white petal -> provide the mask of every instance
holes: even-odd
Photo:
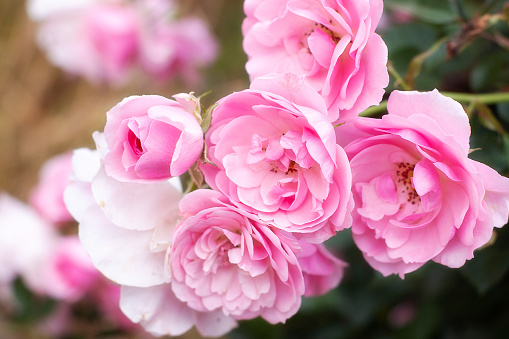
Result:
[[[190,309],[187,305],[176,298],[169,284],[163,284],[161,285],[145,288],[128,287],[124,286],[121,287],[120,307],[123,313],[133,322],[138,323],[151,333],[158,336],[167,335],[177,336],[187,332],[194,325],[196,317],[196,311]]]
[[[131,286],[142,287],[157,285],[164,282],[164,260],[165,252],[151,253],[150,244],[153,231],[141,231],[127,230],[116,226],[108,221],[98,206],[93,206],[88,209],[84,218],[79,227],[79,233],[80,239],[90,256],[95,267],[99,269],[105,276],[119,284]]]
[[[175,186],[173,182],[168,181],[153,183],[143,183],[121,182],[107,176],[103,167],[93,180],[92,187],[92,191],[97,202],[101,207],[104,213],[109,220],[116,225],[123,228],[135,230],[147,230],[155,228],[161,220],[167,220],[169,216],[176,215],[174,211],[178,211],[178,204],[182,194]]]

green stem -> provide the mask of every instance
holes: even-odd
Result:
[[[487,105],[504,102],[509,102],[509,92],[492,93],[480,94],[467,93],[447,92],[439,92],[442,94],[462,103],[482,103]],[[360,113],[360,116],[366,117],[373,116],[379,113],[381,113],[387,110],[387,100],[383,100],[378,106],[373,106]]]
[[[482,94],[467,93],[445,92],[440,93],[444,95],[450,97],[455,100],[462,103],[479,102],[488,105],[503,102],[509,102],[509,92],[490,93]]]
[[[383,100],[378,106],[372,106],[368,108],[364,111],[359,114],[361,116],[366,117],[373,116],[379,113],[386,111],[387,107],[387,100]]]
[[[393,66],[392,62],[389,61],[387,64],[388,71],[391,76],[394,77],[395,80],[394,85],[397,86],[401,86],[401,88],[407,91],[412,90],[412,89],[405,81]]]

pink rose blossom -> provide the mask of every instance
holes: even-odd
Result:
[[[17,276],[22,275],[37,270],[38,265],[54,247],[54,245],[57,241],[57,233],[50,223],[43,218],[32,208],[28,205],[5,193],[0,192],[0,284],[9,283]]]
[[[111,4],[105,4],[100,6],[96,6],[87,11],[85,18],[85,33],[90,40],[92,46],[97,56],[101,63],[102,70],[107,79],[120,79],[129,72],[127,71],[136,56],[138,45],[138,27],[137,16],[134,10],[126,6],[122,6]]]
[[[69,221],[73,220],[64,203],[64,192],[69,182],[69,176],[72,172],[71,153],[67,153],[50,158],[42,167],[40,171],[40,175],[38,184],[32,191],[30,199],[30,204],[47,220],[57,226]]]
[[[210,190],[198,190],[187,195],[181,200],[180,208],[185,220],[176,229],[173,239],[173,244],[168,253],[168,262],[172,282],[171,286],[177,298],[187,303],[191,308],[204,312],[220,310],[225,314],[237,319],[250,319],[260,316],[271,323],[283,322],[298,311],[304,291],[304,280],[295,252],[300,250],[298,243],[293,237],[263,223],[255,217],[227,204],[226,199],[218,192]]]
[[[105,138],[110,152],[105,155],[105,166],[107,174],[118,180],[123,181],[146,181],[163,180],[181,175],[189,169],[202,153],[203,145],[203,132],[198,122],[194,116],[194,112],[196,103],[189,94],[175,95],[176,101],[160,96],[152,95],[128,97],[111,109],[107,114],[107,121],[104,131]]]
[[[286,231],[296,233],[299,238],[314,242],[321,242],[350,225],[351,193],[351,176],[348,160],[342,148],[336,145],[333,125],[329,122],[325,104],[317,92],[298,76],[289,73],[284,75],[273,75],[256,79],[248,90],[232,94],[222,99],[213,112],[211,126],[206,135],[209,158],[215,165],[206,164],[201,166],[208,184],[228,197],[232,203],[245,210],[258,215],[260,219]]]
[[[323,244],[313,244],[302,241],[299,244],[303,250],[296,255],[302,270],[305,283],[305,296],[307,297],[324,295],[325,294],[337,286],[343,278],[344,270],[347,264],[330,253]]]
[[[38,23],[37,42],[52,63],[71,74],[83,77],[95,84],[123,85],[132,79],[132,75],[143,72],[156,79],[166,81],[179,74],[186,83],[197,85],[201,77],[197,69],[210,65],[217,58],[218,44],[205,21],[197,17],[177,17],[179,9],[173,0],[137,0],[133,1],[101,0],[29,0],[27,10],[30,18]]]
[[[218,46],[216,41],[210,32],[204,21],[195,17],[181,18],[183,19],[168,22],[165,17],[155,22],[147,22],[145,29],[141,31],[140,54],[140,62],[141,66],[147,73],[160,80],[166,80],[170,79],[176,75],[180,75],[183,80],[190,86],[194,86],[199,85],[200,76],[198,69],[202,68],[209,65],[216,59],[218,52]]]
[[[389,114],[380,119],[358,118],[354,123],[341,126],[336,129],[338,142],[344,146],[351,162],[356,207],[352,229],[354,240],[370,264],[385,275],[398,274],[402,277],[430,260],[452,267],[459,267],[473,257],[473,251],[489,241],[494,227],[501,227],[507,222],[509,211],[509,181],[484,164],[468,159],[470,130],[468,118],[461,105],[435,91],[429,92],[393,92],[389,98],[388,107]]]
[[[126,81],[133,67],[133,62],[137,55],[138,35],[138,22],[137,15],[132,7],[126,6],[119,3],[105,3],[101,1],[92,1],[77,3],[73,6],[64,4],[52,4],[52,11],[42,11],[32,8],[36,6],[43,8],[43,4],[39,1],[30,3],[28,9],[34,20],[41,20],[37,36],[38,43],[45,52],[52,63],[70,73],[82,76],[94,83],[101,83],[122,84]]]
[[[70,302],[75,302],[82,298],[86,293],[90,291],[99,278],[99,273],[92,264],[77,236],[68,236],[59,238],[54,245],[53,249],[37,260],[37,268],[24,272],[23,276],[28,287],[32,290],[40,294],[49,296],[53,298]]]
[[[181,187],[177,177],[167,181],[146,183],[120,182],[106,175],[103,166],[96,167],[94,156],[99,160],[102,152],[86,152],[82,149],[74,153],[73,159],[74,171],[71,182],[65,193],[66,203],[70,211],[77,216],[79,223],[79,236],[95,267],[108,278],[122,285],[139,286],[145,287],[163,283],[164,254],[170,241],[178,216],[178,203],[181,197]],[[103,134],[96,134],[95,138],[99,148],[104,148]]]
[[[371,105],[377,105],[381,100],[389,80],[386,66],[388,53],[386,45],[375,30],[382,13],[383,4],[382,0],[247,0],[244,4],[244,9],[247,16],[243,24],[244,41],[243,46],[249,58],[246,67],[251,79],[272,72],[291,72],[306,75],[306,79],[324,98],[328,108],[334,113],[333,117],[342,121],[354,117]]]
[[[176,336],[181,335],[191,329],[194,325],[201,335],[207,337],[219,337],[224,335],[237,326],[237,322],[229,316],[224,315],[221,311],[205,312],[199,312],[189,307],[183,302],[177,299],[169,284],[162,284],[144,288],[125,286],[121,287],[120,305],[121,309],[129,318],[133,322],[138,323],[151,333],[157,336],[167,335]]]
[[[106,279],[102,279],[98,285],[94,288],[93,293],[94,300],[100,310],[102,315],[119,328],[126,330],[134,330],[141,329],[139,325],[135,324],[127,318],[121,310],[119,304],[120,301],[121,287]]]

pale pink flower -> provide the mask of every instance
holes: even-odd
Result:
[[[224,335],[237,326],[237,322],[230,317],[223,314],[220,310],[209,312],[199,312],[191,308],[175,296],[169,284],[163,284],[144,288],[125,286],[121,286],[120,306],[122,311],[128,316],[130,320],[141,325],[149,332],[156,336],[169,335],[176,336],[181,335],[191,329],[194,325],[201,335],[207,337],[219,337]]]
[[[468,118],[460,104],[434,90],[430,92],[392,92],[388,104],[388,114],[381,119],[361,118],[337,128],[338,143],[344,145],[351,162],[356,207],[352,229],[354,241],[363,253],[367,261],[384,275],[397,274],[401,276],[418,268],[431,259],[448,267],[459,267],[473,257],[474,250],[490,241],[494,227],[501,227],[508,221],[509,207],[509,180],[484,164],[468,159],[470,130]]]
[[[28,205],[5,193],[0,193],[0,285],[3,283],[9,283],[17,276],[36,270],[39,264],[53,248],[58,238],[55,230],[53,226]]]
[[[100,84],[124,85],[135,72],[143,71],[155,79],[166,81],[178,74],[189,84],[198,84],[201,78],[198,69],[209,65],[217,58],[218,44],[205,21],[197,17],[176,17],[178,9],[173,0],[137,0],[133,1],[117,0],[29,0],[27,8],[29,16],[38,23],[37,42],[52,63],[69,73],[83,77],[93,83]]]
[[[101,282],[94,288],[93,293],[94,301],[100,310],[103,317],[104,317],[114,324],[119,328],[132,331],[140,328],[138,324],[133,323],[120,309],[120,298],[121,288],[119,285],[115,284],[108,280],[103,278]]]
[[[166,17],[161,18],[164,19],[153,22],[145,22],[145,26],[141,29],[140,48],[139,57],[141,66],[144,71],[161,81],[168,80],[178,75],[190,86],[197,86],[201,77],[198,70],[210,65],[216,59],[218,52],[218,46],[214,37],[210,32],[204,21],[196,17],[188,17],[173,21],[168,21]]]
[[[122,84],[127,80],[132,69],[134,60],[137,55],[138,43],[138,20],[137,15],[133,8],[120,3],[99,1],[91,1],[74,4],[73,6],[62,4],[54,4],[50,7],[54,11],[41,13],[36,9],[30,9],[37,5],[43,9],[41,1],[29,3],[28,13],[32,13],[34,20],[43,19],[39,25],[37,35],[38,44],[46,53],[50,61],[57,66],[70,73],[84,77],[94,83],[103,83]]]
[[[108,278],[122,285],[139,286],[151,286],[164,283],[164,253],[167,248],[178,217],[178,203],[181,197],[181,187],[177,177],[168,181],[150,183],[120,182],[108,176],[99,162],[101,152],[78,150],[73,157],[74,172],[71,177],[71,182],[65,193],[66,203],[70,211],[77,216],[79,223],[79,236],[95,267]],[[103,149],[105,142],[102,134],[96,134],[95,138],[99,148]]]
[[[34,269],[23,272],[24,281],[31,290],[39,294],[49,296],[55,299],[64,300],[68,302],[74,302],[79,300],[92,289],[100,276],[98,271],[94,267],[77,236],[68,236],[66,237],[60,237],[55,242],[53,248],[37,260]]]
[[[73,219],[65,205],[63,196],[66,188],[69,182],[69,177],[72,171],[71,153],[65,153],[51,158],[45,162],[40,170],[39,181],[32,191],[30,198],[30,203],[38,212],[42,216],[47,220],[56,226],[58,226]]]
[[[349,211],[352,207],[351,190],[351,175],[348,160],[342,148],[336,145],[333,126],[328,120],[326,106],[319,94],[300,77],[290,73],[283,75],[273,75],[256,79],[249,90],[234,93],[222,99],[213,112],[211,126],[206,135],[209,159],[214,163],[201,166],[208,184],[228,197],[233,204],[254,214],[264,221],[289,232],[295,232],[297,237],[313,242],[321,242],[350,225],[351,219]]]
[[[133,96],[126,98],[107,113],[107,121],[104,131],[106,142],[109,150],[104,159],[107,174],[120,181],[148,181],[163,180],[181,175],[189,169],[202,153],[203,145],[203,133],[200,125],[193,114],[197,103],[193,101],[190,95],[183,94],[174,96],[177,101],[168,99],[158,95]]]
[[[371,105],[377,105],[381,100],[389,80],[386,66],[388,53],[386,45],[375,30],[382,14],[383,0],[248,0],[244,4],[244,9],[247,16],[243,24],[244,41],[243,45],[248,57],[246,68],[252,81],[256,77],[273,72],[291,72],[306,75],[306,80],[323,96],[328,107],[333,114],[334,121],[339,118],[341,122],[353,117]]]
[[[250,319],[260,316],[271,323],[283,322],[297,312],[301,303],[301,297],[304,293],[304,280],[295,252],[300,251],[300,246],[292,236],[262,222],[256,217],[227,204],[227,198],[212,190],[197,190],[187,195],[181,200],[180,207],[184,220],[176,229],[168,255],[168,263],[171,274],[171,286],[177,298],[186,303],[193,309],[203,312],[209,312],[219,310],[235,319]]]
[[[311,244],[301,240],[299,243],[302,249],[297,255],[298,260],[302,270],[305,283],[305,296],[307,297],[323,295],[338,286],[344,275],[344,269],[347,265],[345,262],[331,254],[323,244]]]
[[[71,176],[71,182],[65,195],[69,210],[78,217],[80,239],[96,268],[108,278],[121,286],[120,304],[122,312],[132,321],[139,324],[146,330],[155,335],[182,335],[194,325],[203,336],[222,336],[236,326],[235,321],[219,312],[197,312],[178,300],[172,291],[169,279],[165,271],[166,251],[170,245],[174,229],[178,221],[178,203],[181,197],[181,186],[178,178],[152,183],[120,182],[108,176],[105,171],[101,160],[108,152],[107,145],[101,133],[95,133],[94,137],[98,150],[94,151],[82,149],[75,152],[73,158],[74,172]]]

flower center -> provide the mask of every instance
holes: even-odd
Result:
[[[333,42],[337,45],[341,39],[341,36],[336,32],[335,32],[323,24],[315,23],[315,25],[325,33],[330,36]],[[332,24],[332,20],[328,21]]]
[[[133,152],[138,156],[142,155],[144,152],[143,145],[142,147],[141,141],[132,130],[129,130],[128,133],[128,141],[131,147]]]
[[[420,196],[416,192],[412,182],[413,173],[415,168],[415,164],[412,164],[408,162],[399,162],[395,164],[399,167],[396,172],[396,179],[395,179],[398,189],[403,195],[406,194],[407,196],[406,202],[414,205],[421,200]]]

